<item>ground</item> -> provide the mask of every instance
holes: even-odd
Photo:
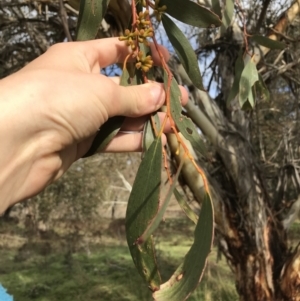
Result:
[[[116,229],[104,229],[100,238],[95,239],[96,243],[92,241],[79,244],[78,249],[71,254],[68,250],[66,242],[51,239],[36,239],[31,242],[27,242],[21,247],[23,240],[21,233],[10,233],[10,240],[7,235],[3,233],[3,224],[1,229],[2,239],[6,235],[6,242],[10,241],[10,247],[2,245],[0,249],[0,282],[7,288],[9,293],[13,295],[15,300],[27,301],[31,300],[46,301],[62,300],[67,301],[89,301],[93,300],[114,301],[135,301],[151,300],[151,294],[147,287],[136,271],[127,248],[123,230],[119,221],[120,232],[111,233]],[[187,219],[168,219],[161,225],[155,237],[157,256],[163,280],[167,280],[179,263],[191,245],[192,231],[193,226]],[[216,263],[216,251],[214,248],[209,259],[208,265],[203,281],[199,287],[188,300],[207,301],[214,300],[231,301],[238,300],[234,286],[233,277],[224,259]],[[101,227],[109,224],[109,220],[103,221]],[[116,228],[118,223],[114,223]]]

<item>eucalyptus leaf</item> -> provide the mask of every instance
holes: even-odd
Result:
[[[141,241],[140,238],[147,228],[150,221],[154,218],[158,211],[160,200],[159,200],[161,180],[162,154],[162,145],[161,138],[156,138],[146,152],[138,170],[132,189],[128,203],[126,214],[126,233],[128,246],[135,265],[139,273],[148,284],[153,291],[159,290],[161,279],[157,267],[154,248],[151,235],[146,241]]]
[[[170,18],[163,14],[162,18],[162,22],[165,29],[168,37],[175,50],[178,57],[189,77],[195,86],[199,89],[204,90],[202,82],[202,78],[200,72],[196,55],[188,40],[182,32]]]
[[[148,150],[151,145],[156,138],[156,134],[153,128],[153,127],[152,123],[150,119],[148,119],[145,124],[143,132],[143,145],[142,147],[143,151]],[[160,130],[160,122],[159,117],[157,113],[155,113],[151,115],[151,117],[153,120],[155,127],[158,133]]]
[[[181,1],[183,0],[160,0],[159,3],[160,7],[164,5],[167,7],[166,11],[169,15],[182,22],[193,26],[203,28],[216,27],[221,25],[222,23],[218,15],[213,12],[205,7],[198,4],[189,0]]]
[[[178,85],[176,81],[173,76],[171,81],[170,94],[171,110],[171,114],[174,121],[178,129],[185,138],[190,141],[194,149],[200,153],[203,157],[206,153],[206,148],[195,125],[190,118],[186,117],[181,114],[181,93]],[[168,79],[168,75],[166,71],[164,71],[164,80],[165,88],[167,91]]]
[[[81,0],[80,3],[79,15],[78,20],[76,34],[76,40],[80,41],[91,40],[95,38],[97,34],[100,24],[105,14],[109,0]]]
[[[222,23],[223,21],[222,28],[222,32],[226,32],[225,31],[231,24],[233,16],[234,10],[234,0],[226,0],[226,3],[225,8],[223,14]]]
[[[87,157],[94,155],[95,153],[103,151],[105,148],[109,143],[116,135],[119,131],[124,121],[125,117],[123,116],[115,116],[110,118],[103,124],[101,128],[98,132],[92,144],[92,145],[88,151],[84,156],[84,158]]]
[[[209,194],[207,193],[203,200],[198,222],[195,229],[194,236],[194,242],[188,253],[186,255],[183,262],[177,269],[168,281],[160,286],[160,289],[153,294],[154,300],[159,301],[183,301],[187,299],[191,293],[197,286],[201,279],[206,265],[207,259],[211,249],[213,240],[213,226],[214,222],[212,202]]]
[[[218,0],[211,0],[212,7],[212,11],[216,14],[217,14],[220,19],[222,18],[222,12],[220,4],[220,1]]]
[[[178,178],[182,168],[183,164],[184,161],[182,159],[180,166],[177,168],[176,175],[173,179],[173,183],[172,184],[169,188],[167,194],[162,202],[161,201],[157,213],[151,221],[149,221],[148,225],[144,232],[139,239],[142,242],[147,240],[150,236],[157,228],[163,218],[165,212],[170,201],[174,191],[177,184]]]
[[[253,35],[251,38],[251,40],[255,42],[260,45],[261,45],[270,49],[279,49],[281,50],[285,48],[286,46],[286,44],[282,42],[270,39],[266,37],[259,35]]]
[[[239,85],[239,99],[240,105],[242,108],[248,99],[250,103],[253,107],[254,103],[254,102],[252,90],[252,86],[253,86],[255,82],[259,80],[258,74],[255,63],[254,63],[252,59],[250,59],[246,64],[242,72]]]

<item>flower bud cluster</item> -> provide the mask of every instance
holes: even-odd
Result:
[[[125,31],[124,36],[119,37],[120,42],[121,41],[125,41],[127,42],[127,46],[129,46],[134,50],[135,50],[137,42],[142,43],[143,43],[147,46],[149,46],[149,42],[148,42],[147,38],[152,37],[153,37],[153,29],[150,25],[150,21],[148,19],[149,15],[149,11],[145,10],[144,12],[140,12],[137,16],[136,24],[136,28],[134,32],[132,32],[127,29]]]
[[[135,65],[137,69],[141,69],[145,72],[148,72],[153,65],[153,61],[151,56],[149,55],[145,57],[144,58],[144,53],[141,51],[139,51],[137,57],[137,61],[136,65]]]
[[[162,17],[162,14],[167,10],[167,6],[166,5],[160,6],[159,5],[160,0],[155,0],[154,11],[154,13],[158,22],[160,22]]]

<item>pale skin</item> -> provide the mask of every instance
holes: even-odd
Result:
[[[83,156],[89,149],[98,129],[108,118],[119,115],[128,117],[122,127],[122,131],[131,131],[130,134],[118,134],[106,148],[107,152],[141,151],[142,145],[142,129],[148,114],[156,111],[165,103],[165,93],[162,84],[152,83],[137,86],[123,87],[118,84],[119,79],[105,77],[99,73],[100,69],[115,63],[122,63],[130,51],[124,43],[115,38],[85,42],[64,43],[53,46],[44,54],[16,73],[0,81],[0,192],[0,214],[12,205],[37,194],[54,181],[63,175],[71,164]],[[160,61],[154,46],[151,45],[154,61],[157,65]],[[186,103],[188,98],[187,92],[182,88],[182,104]],[[161,46],[160,51],[168,61],[169,55],[166,49]],[[167,123],[165,131],[170,131],[170,127]],[[159,118],[163,119],[165,115],[161,114]],[[161,139],[166,140],[164,134]]]

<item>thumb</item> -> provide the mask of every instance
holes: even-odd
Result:
[[[130,117],[137,117],[145,115],[156,111],[164,104],[165,100],[165,92],[162,84],[154,83],[149,83],[141,85],[124,87],[116,85],[116,88],[114,93],[114,99],[108,102],[108,113],[109,117],[120,115]]]

